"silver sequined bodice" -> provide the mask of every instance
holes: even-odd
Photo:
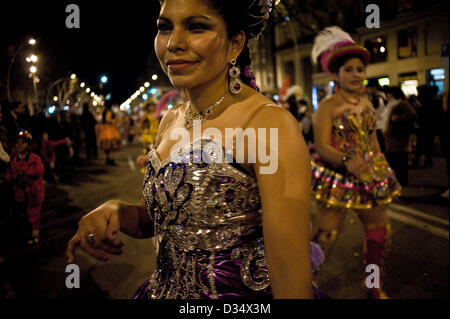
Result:
[[[213,298],[217,297],[215,278],[216,256],[229,251],[232,260],[240,260],[238,272],[244,285],[254,291],[261,291],[269,287],[269,280],[264,258],[264,247],[262,237],[262,223],[260,195],[255,179],[232,164],[232,153],[223,151],[213,140],[202,139],[175,150],[168,159],[161,161],[155,149],[151,148],[144,180],[144,196],[150,217],[155,222],[155,232],[160,240],[159,251],[157,259],[157,268],[151,279],[149,289],[153,298],[199,298],[202,293],[207,293]],[[201,279],[200,266],[205,266],[207,273],[207,282]]]

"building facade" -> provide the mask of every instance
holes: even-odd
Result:
[[[424,85],[437,85],[440,92],[448,90],[449,67],[448,48],[449,41],[448,24],[448,5],[441,2],[424,8],[415,8],[393,15],[393,18],[383,20],[383,10],[381,14],[381,23],[379,29],[360,27],[351,33],[356,42],[366,46],[372,55],[372,62],[367,69],[367,79],[378,79],[381,85],[401,86],[403,90],[407,95],[416,93],[417,86]],[[282,87],[284,81],[289,75],[291,85],[297,84],[301,86],[304,92],[304,98],[316,107],[318,103],[318,90],[324,89],[330,94],[334,83],[329,75],[321,71],[319,66],[314,64],[310,58],[313,40],[311,36],[306,42],[300,26],[292,20],[285,23],[277,24],[273,33],[275,68],[274,77],[276,81],[274,90]]]

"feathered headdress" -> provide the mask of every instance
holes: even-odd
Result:
[[[320,57],[320,62],[323,70],[332,75],[331,69],[332,65],[341,57],[347,55],[355,55],[361,58],[365,65],[369,64],[370,60],[370,54],[367,49],[362,46],[356,44],[355,42],[349,34],[336,26],[331,26],[321,31],[315,38],[311,56],[313,63],[316,65]]]

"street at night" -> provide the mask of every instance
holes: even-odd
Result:
[[[155,265],[155,248],[152,239],[137,239],[121,234],[120,238],[124,244],[124,253],[119,256],[112,256],[109,262],[98,261],[82,252],[77,253],[76,263],[80,265],[81,274],[80,289],[67,289],[65,285],[67,259],[65,253],[66,243],[76,231],[78,221],[81,216],[111,198],[119,198],[129,202],[141,201],[143,176],[136,167],[135,160],[141,149],[134,145],[125,148],[118,156],[118,167],[105,167],[102,159],[81,165],[74,174],[59,184],[48,188],[48,199],[42,213],[42,249],[23,249],[13,254],[5,268],[16,298],[129,298],[143,281],[153,273]],[[386,261],[388,288],[393,298],[406,299],[423,299],[444,298],[448,296],[448,201],[439,196],[446,185],[444,162],[442,158],[435,158],[435,168],[411,170],[411,178],[414,182],[405,191],[405,202],[395,203],[390,210],[393,228],[392,249]],[[343,235],[324,268],[321,277],[322,288],[333,298],[364,298],[362,260],[362,227],[358,224],[356,215],[350,213],[345,222]],[[313,222],[316,214],[313,208],[312,217]]]

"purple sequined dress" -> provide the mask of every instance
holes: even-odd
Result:
[[[155,223],[155,229],[159,244],[156,269],[152,275],[136,292],[133,298],[137,299],[194,298],[272,298],[269,278],[264,256],[264,243],[262,233],[262,214],[260,198],[256,180],[245,172],[238,164],[232,163],[232,153],[224,152],[211,140],[201,139],[195,143],[181,148],[167,159],[162,162],[155,149],[151,148],[144,180],[144,195],[150,217]]]

